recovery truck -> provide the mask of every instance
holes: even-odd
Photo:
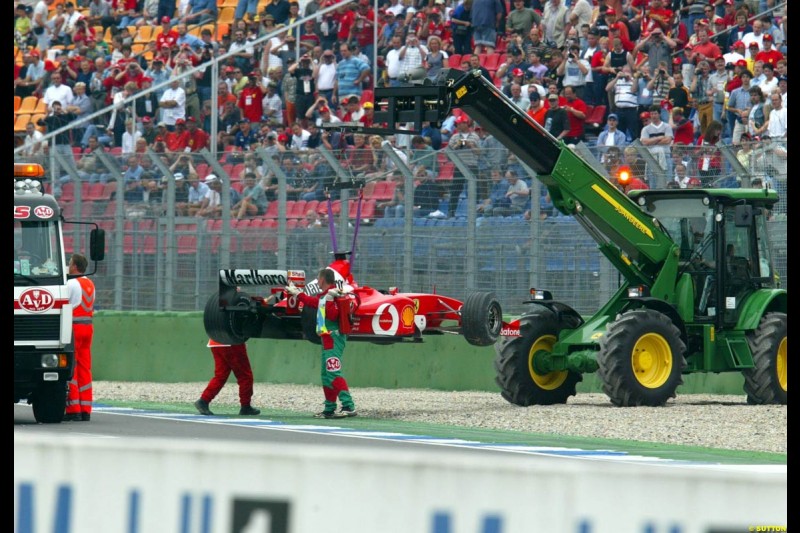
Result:
[[[51,195],[44,193],[42,180],[46,179],[43,167],[38,164],[20,164],[14,163],[15,188],[14,202],[14,403],[26,399],[31,406],[36,421],[42,423],[61,423],[65,411],[67,387],[75,366],[72,333],[72,308],[68,300],[67,280],[71,277],[68,273],[68,259],[64,245],[64,222],[94,226],[89,233],[89,257],[94,263],[94,269],[85,275],[95,274],[98,262],[104,258],[105,232],[94,223],[64,220],[59,202]]]
[[[768,211],[779,200],[775,191],[764,189],[677,189],[622,191],[575,152],[536,123],[478,71],[448,69],[433,81],[375,90],[375,122],[383,128],[351,128],[369,133],[418,133],[425,120],[439,126],[453,108],[460,108],[531,168],[549,193],[556,210],[575,219],[597,243],[600,251],[619,272],[620,286],[607,303],[587,318],[543,288],[531,288],[528,302],[532,309],[504,325],[495,347],[496,380],[506,401],[521,406],[566,403],[585,373],[597,372],[605,392],[615,406],[661,406],[675,396],[684,374],[742,372],[749,404],[787,404],[787,292],[781,289],[773,268],[767,232]]]

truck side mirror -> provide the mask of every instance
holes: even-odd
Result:
[[[753,207],[750,205],[737,205],[734,209],[734,223],[736,227],[747,227],[751,225],[753,214]]]
[[[96,228],[91,230],[90,235],[90,241],[89,245],[90,249],[90,259],[93,261],[100,261],[104,260],[105,252],[105,229]]]

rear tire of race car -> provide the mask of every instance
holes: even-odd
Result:
[[[233,345],[245,343],[250,337],[245,333],[248,320],[252,320],[251,314],[244,312],[232,312],[220,309],[219,302],[219,294],[217,291],[208,299],[204,309],[203,321],[206,333],[211,339],[222,344]],[[246,293],[236,293],[235,299],[232,304],[248,304],[250,299]]]
[[[64,382],[49,382],[41,384],[32,399],[32,410],[36,421],[43,424],[54,423],[60,423],[63,419],[66,405],[67,391]]]
[[[473,292],[468,294],[461,309],[461,331],[468,343],[477,346],[489,346],[495,343],[499,337],[502,326],[502,309],[495,293],[491,292]]]
[[[317,309],[309,306],[306,304],[301,312],[301,325],[304,339],[307,340],[313,344],[321,345],[321,340],[316,331],[316,321]]]

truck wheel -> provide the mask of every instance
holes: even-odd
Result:
[[[576,395],[576,384],[583,379],[581,374],[569,370],[539,374],[534,369],[534,359],[540,351],[550,352],[558,337],[560,330],[575,326],[565,321],[574,318],[570,316],[561,324],[550,311],[527,315],[520,319],[520,337],[504,337],[495,345],[496,355],[494,366],[497,375],[495,381],[500,386],[502,397],[512,404],[523,406],[565,404],[569,397]]]
[[[65,413],[67,393],[66,387],[63,382],[49,382],[41,384],[32,399],[32,409],[36,421],[40,423],[61,423]]]
[[[257,315],[243,311],[239,312],[222,311],[219,306],[219,293],[217,292],[208,299],[204,309],[203,321],[206,333],[210,338],[219,343],[233,345],[245,343],[250,337],[246,334],[248,323],[258,319]],[[249,304],[250,298],[246,293],[238,292],[235,297],[233,304]]]
[[[682,370],[687,366],[684,358],[685,346],[678,329],[666,315],[650,309],[640,309],[624,313],[608,325],[607,332],[600,340],[600,349],[597,356],[598,374],[603,384],[603,390],[615,406],[662,406],[668,399],[676,397],[675,391],[682,382]]]
[[[787,315],[783,313],[767,313],[762,319],[758,327],[748,338],[754,362],[753,368],[742,371],[745,379],[744,389],[747,394],[747,400],[749,404],[761,405],[766,404],[787,404]]]
[[[473,292],[468,295],[461,308],[461,331],[468,343],[477,346],[489,346],[497,342],[502,326],[502,310],[495,294],[491,292]]]
[[[301,314],[301,325],[304,339],[305,339],[314,344],[321,345],[321,340],[316,332],[316,321],[317,309],[307,305],[303,307]]]

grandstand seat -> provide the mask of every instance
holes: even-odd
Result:
[[[14,127],[14,132],[18,134],[25,133],[27,125],[30,121],[32,114],[17,114],[15,118]]]
[[[306,200],[298,200],[293,202],[287,202],[286,215],[287,219],[300,219],[304,218],[306,211]]]
[[[22,101],[22,97],[18,95],[14,95],[14,110],[15,114],[17,113],[21,105]]]
[[[234,22],[235,7],[224,7],[219,10],[219,14],[217,20],[218,24],[233,24]]]
[[[286,224],[286,230],[290,230],[294,229],[298,227],[299,221],[298,219],[287,219]]]
[[[148,25],[142,25],[138,30],[134,38],[134,44],[147,44],[153,40],[153,27]]]
[[[500,59],[501,55],[497,52],[490,54],[481,54],[487,56],[482,64],[492,75],[496,72],[500,64]]]
[[[389,180],[377,181],[375,187],[372,198],[378,201],[389,201],[393,198],[396,185],[396,182]]]
[[[361,220],[370,219],[374,219],[376,215],[376,200],[362,200],[360,218]],[[348,218],[355,219],[358,213],[358,201],[351,201],[349,205]]]
[[[311,210],[317,211],[320,203],[318,200],[309,200],[311,201],[307,201],[304,210],[303,216],[305,216],[305,213]]]
[[[438,175],[437,180],[450,180],[453,178],[455,171],[455,165],[452,161],[439,165],[439,171]]]
[[[360,100],[361,105],[362,104],[366,102],[374,102],[374,93],[372,90],[368,89],[363,89],[362,94]]]
[[[36,108],[39,98],[36,96],[28,96],[21,99],[20,105],[17,110],[17,114],[33,114]]]
[[[40,120],[45,118],[47,114],[39,113],[34,113],[36,114],[32,114],[30,119],[32,123],[36,126],[37,129],[43,133],[45,133],[45,126],[40,126],[39,123]]]
[[[456,54],[454,53],[449,56],[448,60],[448,64],[450,68],[460,68],[461,58],[462,57],[460,54]]]
[[[218,21],[216,28],[217,28],[216,33],[215,39],[218,41],[222,40],[222,37],[228,35],[230,31],[230,24],[224,23]]]
[[[363,197],[366,199],[371,199],[373,196],[375,188],[376,182],[374,181],[369,181],[364,185],[363,190]]]
[[[61,191],[60,202],[70,202],[74,201],[74,183],[70,182],[62,184]]]
[[[598,124],[600,128],[605,124],[606,106],[604,105],[598,105],[593,108],[591,115],[587,115],[585,122],[592,127],[597,128],[598,126],[593,125]]]
[[[264,219],[270,219],[275,220],[278,216],[278,211],[279,205],[278,201],[270,201],[268,205],[267,209],[263,216]]]

